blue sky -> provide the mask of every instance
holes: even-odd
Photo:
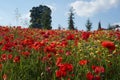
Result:
[[[33,8],[31,7],[42,5],[40,4],[49,6],[52,10],[52,25],[53,29],[57,29],[59,24],[64,28],[67,28],[68,26],[68,14],[70,7],[73,7],[74,9],[75,17],[74,21],[75,23],[75,27],[76,27],[80,30],[85,30],[86,28],[85,29],[86,20],[89,18],[92,23],[93,30],[98,28],[97,27],[98,23],[100,20],[103,28],[107,28],[108,26],[108,24],[120,24],[120,0],[0,0],[0,25],[21,25],[26,28],[25,21],[28,21],[29,23],[30,17],[29,18],[30,13],[29,10]],[[16,17],[15,12],[18,8],[18,12],[20,15],[18,21],[16,21]]]

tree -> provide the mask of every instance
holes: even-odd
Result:
[[[85,25],[87,29],[87,31],[90,31],[92,27],[91,28],[92,24],[88,18],[86,25]]]
[[[119,25],[110,25],[109,23],[108,28],[108,30],[114,30],[120,27]]]
[[[102,29],[101,28],[101,22],[99,20],[98,26],[98,30]]]
[[[68,11],[70,11],[68,21],[68,29],[70,30],[74,30],[75,29],[74,26],[74,20],[73,22],[74,17],[73,8],[69,8],[71,9]]]
[[[41,5],[37,7],[34,7],[30,10],[31,14],[30,13],[31,21],[30,19],[31,24],[30,27],[33,28],[47,29],[52,29],[51,24],[52,20],[51,22],[51,9],[48,7],[44,5]]]

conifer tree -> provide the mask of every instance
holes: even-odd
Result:
[[[99,20],[98,26],[98,30],[102,29],[101,28],[101,22]]]
[[[68,11],[70,11],[68,21],[68,29],[70,30],[74,30],[75,29],[74,26],[74,19],[73,21],[74,17],[73,8],[69,8],[71,9]]]

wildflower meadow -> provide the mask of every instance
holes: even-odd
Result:
[[[120,31],[119,29],[115,30],[99,30],[89,31],[69,30],[50,30],[32,29],[30,28],[12,27],[13,28],[1,26],[3,27],[0,27],[0,80],[120,80]]]

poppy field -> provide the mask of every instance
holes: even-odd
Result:
[[[120,80],[120,30],[97,30],[88,32],[84,31],[74,30],[45,30],[35,29],[16,27],[11,28],[9,27],[0,27],[0,80]]]

